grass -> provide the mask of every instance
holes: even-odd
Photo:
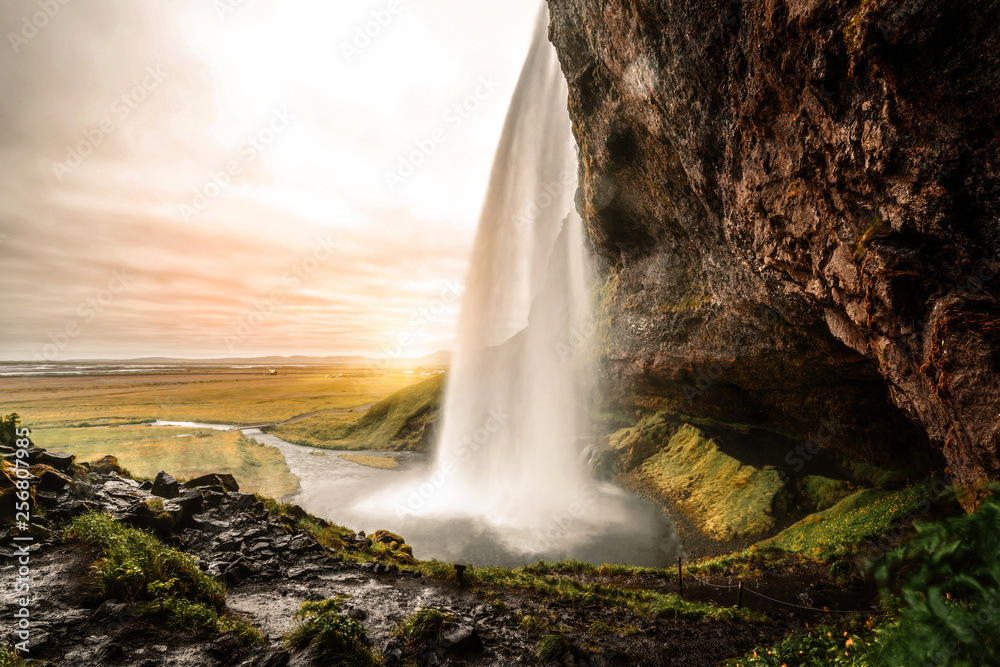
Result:
[[[164,620],[171,629],[192,630],[206,628],[219,633],[235,632],[245,644],[264,643],[259,631],[241,620],[225,614],[226,592],[224,585],[200,570],[195,557],[164,544],[151,533],[122,525],[109,515],[93,512],[76,517],[68,526],[64,539],[78,539],[97,553],[97,559],[91,569],[95,596],[100,600],[114,599],[136,604],[140,615]]]
[[[570,643],[564,636],[558,633],[552,633],[539,640],[535,647],[535,653],[540,664],[546,664],[558,659],[564,655],[569,651]]]
[[[701,532],[717,540],[730,540],[761,536],[774,529],[773,506],[778,495],[785,489],[778,470],[770,467],[758,468],[746,464],[722,451],[716,442],[694,426],[684,423],[665,441],[654,441],[653,446],[642,446],[645,452],[659,445],[660,449],[641,464],[636,473],[660,494],[676,500],[678,508],[693,520]],[[616,440],[617,447],[636,447],[631,439],[647,437],[645,432],[636,427],[631,433]]]
[[[339,458],[364,466],[381,469],[394,469],[399,467],[399,463],[395,459],[390,457],[358,455],[340,454]]]
[[[913,511],[926,498],[934,480],[925,481],[897,491],[870,489],[858,492],[844,499],[832,508],[808,516],[775,536],[734,554],[699,561],[688,566],[688,571],[697,574],[730,571],[752,572],[768,564],[772,565],[801,558],[825,563],[858,554],[868,541],[886,534],[895,521]]]
[[[722,663],[722,667],[776,667],[780,665],[796,665],[800,667],[816,667],[834,665],[841,667],[872,667],[883,664],[879,658],[882,629],[874,633],[872,622],[853,619],[839,625],[825,625],[792,634],[770,647],[759,647],[746,656],[728,660]]]
[[[27,664],[17,651],[12,644],[5,642],[0,644],[0,667],[25,667]]]
[[[547,572],[557,572],[561,569],[558,563],[507,568],[489,566],[470,568],[465,572],[465,580],[473,585],[502,589],[530,591],[546,597],[558,597],[580,604],[597,604],[611,608],[623,608],[651,618],[707,619],[724,621],[735,620],[765,620],[766,616],[756,612],[687,601],[674,594],[663,594],[648,590],[626,588],[601,584],[586,584],[564,575],[547,576]],[[419,568],[426,576],[453,581],[456,573],[450,564],[437,561],[420,561]],[[577,561],[569,561],[571,569],[578,570]]]
[[[452,619],[451,615],[433,608],[422,608],[402,621],[395,630],[395,634],[412,646],[416,646],[430,640],[436,640],[440,638],[444,624]]]
[[[438,375],[402,389],[378,402],[358,417],[347,415],[316,416],[272,429],[273,434],[287,441],[302,445],[333,449],[400,450],[416,450],[426,445],[425,429],[433,423],[443,394],[445,380],[443,375]]]
[[[74,453],[80,462],[97,460],[108,454],[115,456],[121,464],[137,477],[152,478],[162,469],[179,479],[191,479],[211,472],[232,473],[243,491],[281,498],[298,490],[298,480],[290,471],[280,451],[273,447],[262,445],[238,432],[227,432],[205,429],[144,426],[137,426],[60,429],[40,429],[32,432],[32,436],[39,446]]]
[[[371,645],[364,627],[361,623],[339,612],[341,603],[345,596],[341,595],[334,598],[315,602],[305,602],[294,616],[301,621],[286,636],[285,645],[292,650],[303,650],[310,647],[315,648],[317,663],[339,667],[374,667],[381,664],[381,659]]]
[[[83,424],[101,426],[141,422],[152,419],[230,424],[280,421],[312,412],[350,409],[373,403],[416,381],[416,376],[393,371],[375,372],[361,367],[337,368],[342,377],[325,377],[332,369],[323,367],[281,369],[281,375],[268,378],[255,369],[192,369],[130,375],[38,377],[5,378],[0,413],[17,412],[30,429],[65,427]]]

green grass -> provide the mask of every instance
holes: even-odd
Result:
[[[445,379],[443,375],[439,375],[404,388],[375,404],[359,417],[353,418],[343,415],[313,417],[271,429],[273,434],[287,441],[302,445],[334,449],[401,450],[415,450],[425,445],[424,430],[434,419],[442,397]]]
[[[444,624],[453,619],[451,615],[433,608],[422,608],[402,621],[395,630],[395,634],[411,645],[416,646],[430,640],[436,640],[440,638]]]
[[[234,632],[247,644],[264,642],[260,633],[243,621],[225,614],[226,591],[223,585],[200,570],[194,557],[164,544],[149,532],[125,526],[108,515],[94,512],[79,516],[69,523],[64,539],[78,539],[97,553],[97,558],[91,570],[95,597],[100,600],[114,599],[136,604],[141,615],[162,619],[173,629],[191,630],[205,628],[221,633]]]
[[[146,426],[57,429],[38,429],[31,434],[40,447],[74,453],[80,462],[96,460],[111,454],[136,477],[153,478],[161,469],[182,480],[195,478],[208,473],[232,473],[245,493],[257,493],[280,498],[295,492],[299,481],[290,471],[280,451],[276,448],[260,444],[238,432],[227,432],[204,429]]]
[[[766,616],[756,612],[687,601],[674,594],[663,594],[648,590],[636,589],[600,584],[587,584],[565,575],[548,576],[539,572],[537,564],[512,569],[492,566],[469,568],[465,574],[465,580],[472,585],[501,589],[526,590],[548,597],[557,597],[581,604],[598,604],[606,607],[628,609],[638,614],[653,618],[671,618],[725,620],[765,620]],[[446,580],[455,580],[455,572],[452,565],[433,560],[419,562],[419,568],[425,575]]]
[[[772,467],[758,468],[746,464],[722,451],[716,442],[693,425],[683,424],[665,440],[657,440],[658,436],[666,438],[667,432],[648,431],[638,426],[613,440],[616,447],[654,453],[639,466],[636,474],[659,495],[674,499],[679,509],[694,522],[702,533],[716,540],[742,539],[762,536],[775,528],[773,512],[776,499],[784,488],[778,470]],[[635,438],[654,439],[651,445],[636,445]]]
[[[392,457],[356,455],[342,454],[338,457],[344,460],[365,466],[380,469],[394,469],[399,467],[399,463]]]
[[[341,595],[335,598],[314,602],[307,602],[301,605],[294,617],[301,620],[286,636],[285,644],[289,649],[297,651],[311,646],[315,649],[318,663],[338,667],[374,667],[381,664],[381,659],[371,645],[364,627],[361,623],[339,612],[341,602],[346,596]]]
[[[552,633],[539,640],[535,647],[535,653],[540,664],[546,664],[560,658],[568,652],[570,645],[567,639],[562,635],[558,633]]]
[[[884,535],[897,519],[913,511],[927,496],[934,483],[932,478],[904,489],[896,491],[872,489],[860,491],[844,499],[832,508],[808,516],[775,536],[734,554],[699,561],[688,566],[688,571],[697,574],[729,571],[754,572],[765,566],[794,561],[800,558],[826,563],[859,553],[868,541]]]

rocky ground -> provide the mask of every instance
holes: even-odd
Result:
[[[775,623],[646,618],[626,610],[581,604],[535,593],[467,586],[423,576],[418,567],[384,562],[364,562],[371,539],[362,534],[348,536],[355,550],[332,552],[296,521],[306,514],[294,506],[277,516],[254,495],[242,494],[230,475],[208,475],[181,485],[164,472],[154,481],[137,482],[118,471],[112,459],[81,467],[68,455],[54,455],[34,447],[30,452],[36,501],[30,532],[36,541],[29,547],[32,588],[30,658],[54,665],[112,665],[152,667],[159,665],[236,665],[277,667],[314,664],[310,650],[294,654],[284,649],[283,636],[297,623],[293,615],[303,602],[348,594],[343,611],[363,623],[374,646],[384,655],[386,664],[465,665],[538,664],[534,649],[542,633],[559,631],[571,642],[572,650],[554,665],[715,665],[725,658],[741,655],[778,634],[793,617],[774,609]],[[83,543],[63,537],[61,527],[70,518],[88,511],[105,511],[124,523],[149,530],[198,558],[200,567],[229,586],[227,608],[262,630],[267,646],[242,650],[235,635],[207,632],[172,632],[142,617],[129,604],[95,598],[89,571],[95,556]],[[393,633],[400,621],[424,606],[450,613],[455,621],[445,626],[443,642],[407,645]],[[22,534],[9,527],[0,534],[0,580],[13,582],[18,566],[12,537]],[[730,606],[725,590],[688,581],[684,594]],[[619,580],[615,585],[672,592],[672,580]],[[11,593],[4,598],[3,618],[11,619],[16,607]],[[525,615],[543,620],[547,630],[522,627]],[[151,498],[160,498],[164,511],[150,510]],[[790,592],[806,588],[800,579],[786,586]],[[11,639],[11,625],[4,621],[3,640]],[[824,579],[822,572],[801,575]]]

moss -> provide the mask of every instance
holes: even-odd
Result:
[[[191,630],[206,628],[219,633],[235,633],[244,645],[264,643],[261,633],[245,622],[225,613],[226,591],[222,584],[201,571],[195,557],[164,544],[151,533],[122,525],[109,515],[94,512],[75,517],[64,534],[65,539],[78,539],[97,552],[98,558],[91,569],[95,596],[100,600],[116,599],[135,604],[141,615],[161,619],[172,629]]]
[[[0,667],[26,667],[28,663],[22,658],[12,644],[5,642],[0,643]]]
[[[862,233],[858,237],[853,255],[855,260],[860,260],[867,248],[874,239],[886,236],[891,230],[881,217],[875,217],[868,225]]]
[[[777,469],[769,468],[759,469],[743,463],[722,451],[717,443],[692,425],[683,424],[659,452],[643,463],[638,472],[664,494],[676,500],[678,508],[691,518],[703,533],[715,539],[728,540],[758,536],[776,528],[772,513],[774,501],[784,486]]]
[[[808,505],[810,512],[822,511],[832,507],[852,493],[852,487],[848,482],[815,475],[808,475],[796,481],[797,489]]]
[[[520,621],[520,628],[524,631],[536,635],[540,635],[554,629],[551,625],[538,617],[534,615],[524,615]]]

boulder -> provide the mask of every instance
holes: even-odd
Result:
[[[41,464],[47,465],[61,471],[66,471],[75,461],[75,455],[67,452],[54,452],[42,451],[37,460]]]
[[[164,471],[160,471],[157,475],[153,483],[152,489],[152,493],[163,498],[173,498],[177,496],[179,492],[179,484],[176,479]]]
[[[182,485],[187,488],[193,488],[205,486],[220,486],[227,491],[235,492],[239,492],[239,486],[232,474],[226,473],[211,473],[188,481]]]

